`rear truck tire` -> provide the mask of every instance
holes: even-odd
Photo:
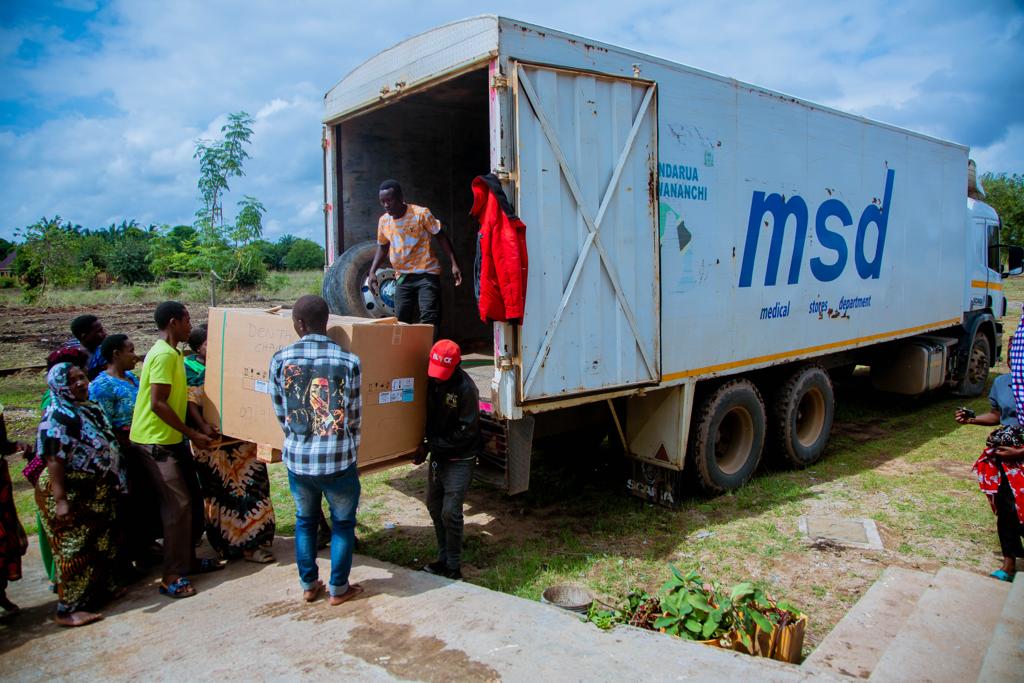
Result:
[[[796,369],[782,385],[772,403],[772,429],[770,451],[779,461],[797,468],[807,467],[821,458],[829,440],[835,413],[835,402],[832,381],[827,371],[819,364],[805,364]]]
[[[968,356],[967,365],[964,376],[957,385],[955,393],[961,396],[970,397],[976,397],[982,394],[986,387],[991,364],[991,352],[988,339],[984,333],[979,332],[975,336]]]
[[[363,295],[363,289],[377,246],[375,241],[370,240],[356,244],[345,251],[334,263],[330,265],[324,275],[323,296],[328,303],[330,311],[335,314],[371,318],[380,318],[387,317],[392,314],[382,307],[371,302],[372,308],[368,307]]]
[[[750,479],[757,468],[764,448],[766,429],[766,416],[764,402],[755,385],[747,379],[735,379],[721,385],[704,398],[694,427],[692,455],[700,485],[709,493],[720,493],[737,489]]]

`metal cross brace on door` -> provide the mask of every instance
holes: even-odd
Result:
[[[637,135],[654,95],[655,84],[651,84],[645,93],[598,209],[596,217],[591,216],[584,202],[581,191],[532,84],[522,65],[517,65],[517,80],[537,118],[575,201],[577,209],[588,229],[588,234],[575,264],[555,315],[547,327],[533,365],[526,377],[523,390],[524,396],[528,393],[540,370],[550,349],[553,338],[576,285],[591,247],[595,248],[612,285],[618,302],[631,329],[635,341],[652,379],[657,378],[657,370],[642,341],[641,334],[633,312],[611,267],[609,258],[600,240],[599,231],[607,209],[613,196]]]

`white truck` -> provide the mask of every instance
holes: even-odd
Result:
[[[640,53],[501,17],[482,16],[442,26],[404,41],[363,62],[326,94],[323,136],[325,232],[329,266],[323,290],[336,313],[382,315],[388,311],[392,281],[374,298],[364,290],[379,215],[378,184],[388,177],[401,181],[408,201],[428,206],[442,220],[466,274],[475,256],[477,227],[468,215],[473,177],[495,173],[525,225],[530,266],[523,324],[482,324],[471,287],[444,284],[442,334],[486,353],[472,356],[488,426],[486,465],[511,494],[527,489],[533,439],[566,432],[588,444],[608,434],[634,462],[627,486],[632,494],[668,505],[678,500],[683,476],[693,476],[711,493],[736,489],[751,477],[764,453],[799,468],[822,457],[835,415],[832,376],[865,364],[877,389],[913,395],[945,387],[970,397],[983,392],[990,367],[1001,354],[1002,277],[1021,272],[1022,250],[999,246],[999,217],[969,189],[967,148]]]

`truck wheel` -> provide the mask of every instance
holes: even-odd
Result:
[[[331,312],[340,315],[346,315],[370,318],[382,318],[392,314],[380,306],[374,305],[372,310],[364,300],[362,289],[366,280],[377,247],[375,241],[369,240],[355,245],[346,250],[325,272],[323,287],[323,297],[328,303]]]
[[[957,386],[956,394],[967,397],[975,397],[981,395],[985,389],[990,369],[991,354],[988,340],[984,333],[979,333],[975,336],[968,359],[967,369],[963,378]]]
[[[772,428],[771,451],[784,462],[796,467],[806,467],[820,459],[828,442],[835,414],[835,403],[832,382],[826,370],[818,364],[808,364],[797,369],[782,386],[772,403]]]
[[[749,480],[758,466],[765,442],[766,420],[764,403],[755,385],[747,379],[736,379],[721,385],[703,400],[693,433],[693,458],[702,487],[710,493],[719,493],[737,489]]]

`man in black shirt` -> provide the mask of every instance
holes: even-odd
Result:
[[[461,350],[454,341],[440,339],[431,350],[428,371],[426,442],[415,459],[417,463],[423,462],[429,453],[428,483],[426,504],[434,525],[438,543],[438,560],[425,566],[425,571],[457,580],[461,579],[461,555],[464,525],[463,502],[471,480],[481,444],[478,391],[473,381],[461,367]]]

